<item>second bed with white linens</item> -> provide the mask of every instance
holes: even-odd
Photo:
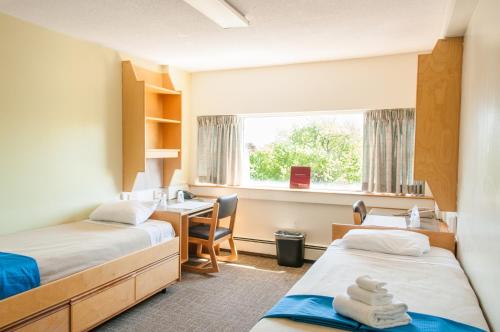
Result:
[[[387,287],[396,299],[407,304],[410,311],[441,317],[483,329],[489,330],[475,294],[463,270],[453,254],[446,249],[431,247],[430,251],[418,257],[388,254],[384,253],[345,248],[341,239],[333,242],[322,256],[292,288],[286,295],[320,295],[334,297],[341,294],[345,294],[346,290],[358,276],[369,275],[375,279],[387,282]],[[252,332],[269,331],[342,331],[342,330],[304,323],[282,318],[263,318],[253,327]]]

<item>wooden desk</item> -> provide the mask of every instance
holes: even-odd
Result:
[[[436,232],[449,232],[447,224],[438,219],[421,217],[420,220],[420,227],[415,229],[426,230]],[[370,215],[383,216],[400,216],[406,218],[406,224],[408,229],[413,229],[412,227],[409,227],[410,223],[410,219],[408,215],[404,215],[408,212],[408,210],[398,209],[374,208],[369,211],[369,212],[366,218],[369,218]]]
[[[188,242],[189,232],[189,218],[210,212],[213,210],[214,200],[198,199],[194,199],[190,200],[186,200],[184,203],[177,203],[177,201],[173,200],[168,201],[166,206],[159,206],[150,218],[167,221],[180,225],[177,229],[173,228],[180,239],[180,264],[188,261],[189,257],[189,246]]]

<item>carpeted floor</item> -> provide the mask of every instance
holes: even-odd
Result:
[[[291,268],[279,266],[274,259],[244,255],[240,255],[239,262],[231,264],[220,264],[221,272],[217,274],[205,275],[184,272],[182,281],[168,288],[167,294],[157,294],[97,328],[95,331],[192,331],[222,331],[247,331],[251,329],[264,313],[274,305],[309,268],[311,264],[306,264],[301,268]]]

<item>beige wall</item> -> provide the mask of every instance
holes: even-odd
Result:
[[[500,2],[496,0],[480,0],[469,24],[465,38],[462,96],[460,147],[458,209],[458,243],[459,257],[479,297],[485,312],[494,330],[500,330],[500,288],[498,283],[500,275],[500,125],[500,21],[498,17],[500,10]]]
[[[76,40],[10,17],[0,14],[0,37],[1,42],[0,63],[0,210],[2,214],[0,221],[0,234],[84,218],[100,202],[114,198],[121,190],[121,73],[120,60],[116,52],[89,43]]]
[[[190,155],[191,164],[190,173],[190,184],[196,181],[196,156],[197,126],[196,117],[200,115],[322,111],[398,107],[414,107],[416,94],[417,53],[361,59],[245,69],[192,73]],[[367,205],[406,208],[416,204],[424,206],[432,206],[432,200],[380,199],[347,195],[319,194],[303,194],[244,189],[218,189],[202,187],[191,187],[196,193],[215,196],[236,191],[241,197],[236,228],[236,236],[266,240],[273,240],[273,231],[283,228],[299,229],[308,233],[307,243],[317,245],[328,245],[331,240],[331,222],[352,223],[352,203],[357,199],[362,198],[367,200]],[[274,254],[273,245],[253,244],[240,242],[238,246],[242,249]],[[317,253],[309,252],[309,258],[317,257]]]
[[[91,210],[104,201],[118,198],[121,191],[122,163],[121,128],[121,58],[130,58],[115,51],[90,43],[82,41],[0,14],[0,150],[0,234],[86,218]],[[171,69],[176,87],[183,90],[189,89],[190,75],[182,71]],[[188,120],[189,91],[184,91],[185,110],[182,120]],[[184,182],[185,172],[177,172],[176,181]],[[183,151],[183,166],[188,165],[188,154]],[[188,121],[184,121],[183,128],[188,132],[189,126]],[[188,138],[186,133],[183,139],[187,142]]]

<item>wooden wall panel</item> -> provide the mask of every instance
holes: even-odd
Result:
[[[157,122],[153,122],[147,121],[146,124],[146,148],[149,149],[161,149],[165,147],[163,147],[164,135],[164,125],[161,124]]]
[[[147,91],[146,93],[145,104],[146,114],[144,115],[151,117],[163,117],[163,95],[162,95],[152,92]]]
[[[165,96],[164,102],[163,105],[163,117],[177,120],[181,121],[182,119],[182,95],[180,94],[178,95],[169,95]]]
[[[419,55],[418,62],[417,95],[416,112],[415,158],[414,169],[415,179],[426,180],[441,211],[456,211],[458,170],[459,123],[460,117],[461,87],[461,78],[463,38],[458,37],[439,40],[431,54]]]
[[[145,91],[144,82],[136,80],[134,69],[130,61],[123,61],[122,67],[122,125],[123,175],[123,191],[131,192],[138,172],[145,172],[145,116],[144,112],[145,98]]]

